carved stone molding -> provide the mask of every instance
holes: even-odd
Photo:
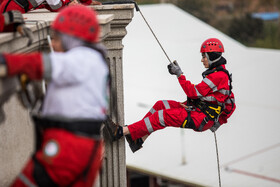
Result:
[[[122,40],[127,33],[125,28],[131,21],[133,17],[133,13],[134,5],[129,4],[127,5],[102,5],[93,7],[98,13],[98,17],[101,28],[100,40],[108,50],[108,60],[112,81],[110,100],[110,114],[117,123],[124,124],[123,88],[122,51],[123,47]],[[29,157],[33,150],[33,127],[29,117],[29,112],[24,109],[20,104],[15,94],[4,106],[4,110],[7,115],[5,123],[0,125],[0,186],[7,186],[20,171]],[[27,26],[31,28],[35,37],[33,43],[28,47],[26,46],[27,42],[27,38],[23,37],[17,33],[0,33],[0,52],[26,52],[39,51],[48,51],[47,35],[49,34],[50,24],[58,13],[52,13],[44,9],[40,9],[23,15],[24,16]],[[125,143],[124,145],[124,138],[117,142],[111,143],[105,138],[105,144],[106,148],[104,160],[103,168],[96,186],[107,187],[125,187],[126,185]],[[2,84],[0,79],[0,91],[1,93]]]

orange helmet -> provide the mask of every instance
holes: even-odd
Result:
[[[99,32],[100,30],[99,25],[95,11],[85,6],[81,5],[77,5],[73,6],[70,6],[63,9],[58,15],[52,24],[51,28],[63,34],[67,34],[71,36],[73,36],[90,43],[94,43],[98,42],[99,38]]]
[[[224,52],[224,48],[222,43],[219,39],[215,38],[210,38],[206,40],[202,43],[200,51],[201,53],[214,52]]]

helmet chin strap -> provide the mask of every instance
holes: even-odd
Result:
[[[62,47],[63,47],[65,51],[67,51],[71,49],[77,47],[86,45],[85,44],[85,42],[78,38],[72,36],[68,36],[70,35],[60,33],[60,35],[62,43]]]
[[[211,61],[208,54],[206,51],[205,55],[208,60],[209,66],[210,66],[214,63],[220,60],[222,56],[221,56],[216,59],[212,61],[212,59]]]

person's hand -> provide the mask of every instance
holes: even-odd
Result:
[[[11,11],[6,12],[2,15],[4,16],[5,24],[5,25],[16,24],[23,24],[24,22],[24,20],[22,15],[19,11],[15,11],[13,10]]]
[[[102,3],[98,1],[93,1],[92,0],[91,5],[102,5]]]
[[[28,41],[27,46],[30,46],[32,44],[34,37],[33,33],[30,28],[26,27],[26,26],[25,24],[21,24],[16,27],[18,28],[16,28],[19,33],[23,36],[24,36],[28,38]]]
[[[167,66],[168,68],[169,73],[172,75],[177,75],[177,77],[178,77],[183,74],[183,73],[180,67],[177,62],[178,61],[173,61],[175,62],[171,63]]]

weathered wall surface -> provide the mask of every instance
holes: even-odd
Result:
[[[7,187],[21,170],[33,151],[34,138],[33,129],[33,125],[29,117],[29,111],[22,107],[15,93],[3,107],[6,115],[6,121],[0,125],[0,186]],[[91,8],[96,9],[99,15],[99,20],[102,30],[100,38],[102,42],[108,49],[108,58],[112,80],[112,84],[110,102],[110,109],[109,113],[115,121],[123,125],[124,119],[122,67],[122,48],[123,50],[122,40],[126,33],[125,27],[129,24],[133,16],[133,5],[127,5],[117,5],[95,6]],[[49,28],[50,24],[55,17],[57,13],[51,13],[45,10],[38,10],[31,13],[24,14],[24,17],[27,18],[27,24],[33,31],[35,38],[31,46],[26,47],[27,39],[18,34],[8,33],[4,33],[0,34],[0,52],[20,52],[43,51],[48,50],[48,44],[46,38],[49,33]],[[124,140],[112,143],[108,141],[104,133],[106,150],[105,152],[103,168],[96,186],[107,187],[122,187],[126,186],[125,146],[124,145]],[[3,89],[3,82],[0,80],[0,96]]]

